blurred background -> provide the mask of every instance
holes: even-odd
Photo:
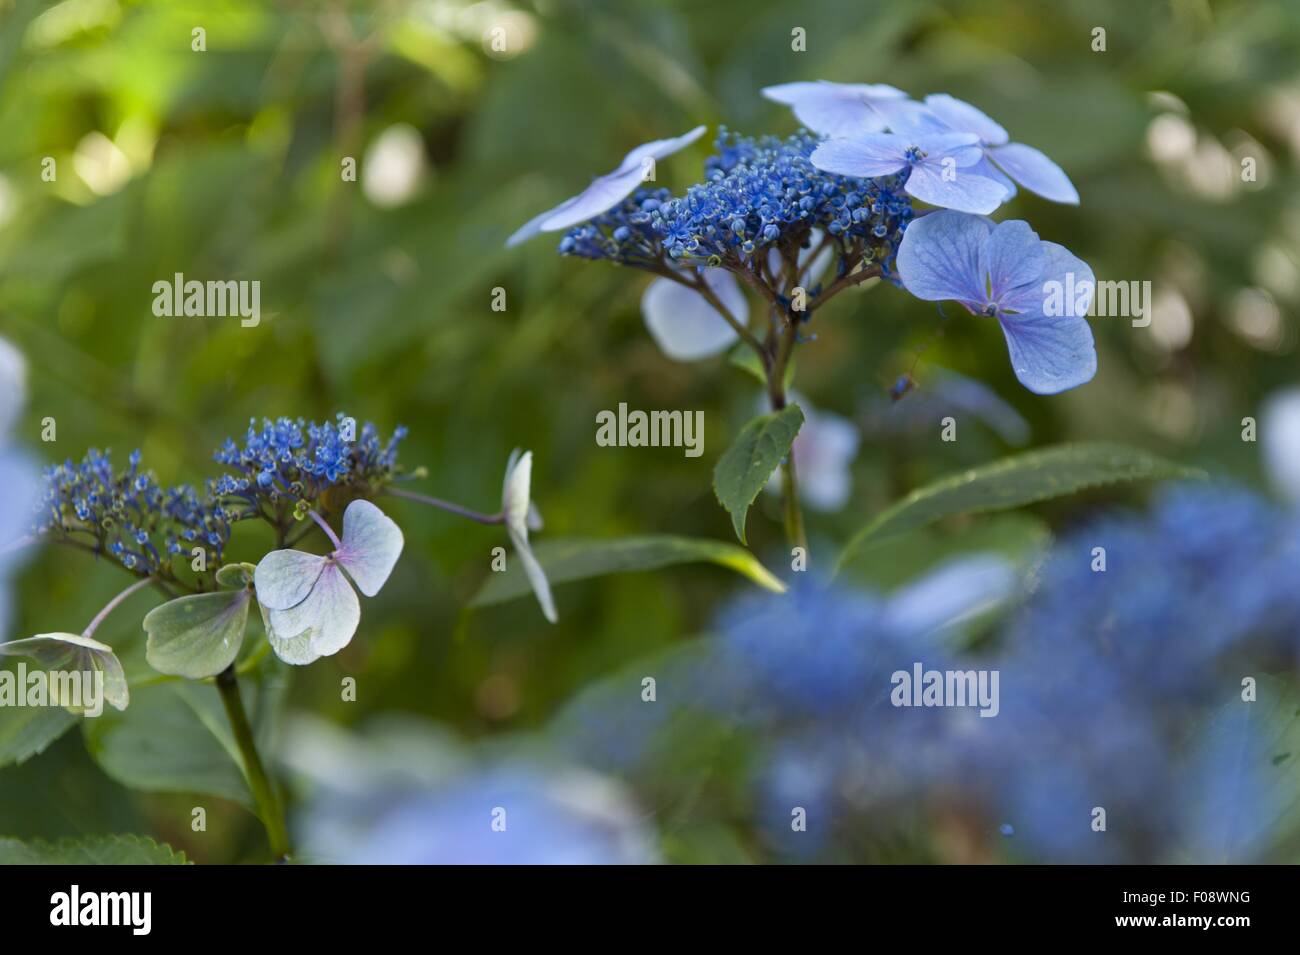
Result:
[[[759,96],[761,86],[802,79],[890,83],[917,97],[942,90],[976,105],[1066,169],[1083,199],[1076,209],[1021,193],[999,216],[1028,219],[1043,238],[1066,245],[1103,279],[1153,283],[1152,323],[1095,319],[1099,371],[1094,382],[1059,397],[1035,397],[1015,382],[1000,334],[883,286],[850,291],[816,317],[817,343],[800,350],[795,387],[816,407],[849,419],[863,436],[844,508],[808,515],[814,554],[828,555],[883,506],[929,479],[1030,446],[1093,438],[1132,444],[1267,492],[1261,456],[1241,430],[1272,392],[1295,381],[1300,276],[1300,6],[1292,2],[767,2],[763,0],[580,2],[169,2],[0,0],[0,332],[27,356],[30,396],[13,435],[46,463],[109,447],[121,458],[136,446],[164,483],[197,483],[219,472],[210,452],[255,416],[353,417],[411,429],[399,459],[429,472],[416,489],[492,512],[512,447],[534,450],[533,495],[547,522],[542,537],[675,533],[729,540],[731,523],[709,489],[715,459],[755,409],[756,383],[722,358],[690,365],[669,361],[646,334],[638,304],[648,279],[634,271],[558,257],[549,238],[507,251],[502,243],[517,226],[612,168],[630,147],[705,123],[751,134],[793,132],[793,116]],[[531,599],[468,611],[500,533],[394,501],[408,547],[382,597],[366,602],[361,632],[343,653],[283,676],[280,764],[307,779],[396,719],[431,766],[528,749],[584,689],[645,659],[669,659],[712,629],[720,608],[751,586],[720,567],[688,566],[558,586],[559,626],[548,626]],[[99,768],[94,740],[70,731],[39,757],[0,769],[0,834],[48,838],[98,832],[148,832],[205,863],[259,859],[261,827],[227,795],[133,792]],[[761,802],[742,785],[756,757],[727,733],[715,740],[698,724],[677,786],[626,790],[586,812],[646,829],[644,854],[672,861],[765,861],[789,856],[756,833]],[[849,569],[851,583],[885,592],[957,553],[988,548],[1019,559],[1117,503],[1142,508],[1142,488],[1070,498],[1003,521],[959,521]],[[8,638],[84,623],[125,581],[115,568],[47,547],[17,575]],[[154,316],[152,284],[174,275],[261,281],[261,323]],[[705,452],[596,446],[594,415],[618,407],[706,410]],[[949,400],[943,369],[982,383],[1018,424],[1009,432],[974,421],[954,444],[941,442],[926,402]],[[853,849],[855,860],[997,858],[936,824],[921,851],[887,841]],[[749,520],[751,549],[772,569],[788,568],[776,499],[761,498]],[[659,183],[680,190],[697,180],[713,134],[658,166]],[[123,613],[99,634],[142,667],[137,614]],[[321,821],[303,787],[290,807],[334,839],[345,829]],[[237,533],[234,555],[256,559],[267,542]],[[888,386],[910,371],[917,389],[892,405]],[[209,808],[207,832],[190,831],[192,806]],[[357,702],[340,700],[342,677],[358,677]],[[339,175],[345,156],[357,159],[357,182]],[[39,440],[46,417],[57,421],[57,441]],[[806,52],[791,51],[793,29],[806,30]]]

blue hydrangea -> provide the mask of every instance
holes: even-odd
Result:
[[[898,178],[856,179],[821,172],[808,160],[820,139],[804,131],[789,137],[743,137],[723,129],[716,140],[717,154],[705,162],[706,181],[689,188],[683,196],[674,197],[664,189],[639,190],[621,204],[567,233],[560,243],[560,253],[645,267],[667,260],[739,270],[752,268],[755,256],[774,248],[793,253],[808,246],[814,229],[828,235],[840,252],[840,275],[862,262],[877,263],[887,275],[892,273],[894,256],[912,212],[910,199],[900,190]]]
[[[140,469],[140,451],[131,452],[126,468],[114,469],[109,452],[92,449],[78,464],[70,460],[45,469],[44,493],[40,501],[34,530],[39,534],[54,536],[112,557],[128,570],[141,575],[155,574],[169,563],[171,556],[201,545],[219,560],[230,535],[232,515],[220,504],[201,496],[190,486],[162,487],[150,471]]]
[[[283,503],[313,502],[333,488],[348,488],[360,496],[370,496],[391,480],[396,470],[397,446],[408,432],[399,426],[387,442],[382,442],[376,426],[366,423],[352,441],[342,431],[347,417],[340,413],[336,422],[313,423],[283,417],[250,422],[242,444],[229,437],[214,455],[214,460],[233,470],[210,483],[211,494],[230,506],[241,504],[255,514],[264,502],[275,512]]]

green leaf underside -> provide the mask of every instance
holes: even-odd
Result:
[[[143,626],[148,635],[146,657],[150,665],[161,673],[193,679],[202,679],[216,675],[232,663],[239,652],[247,623],[251,594],[247,589],[193,595],[177,598],[154,609],[144,618]]]
[[[189,864],[184,854],[146,837],[134,835],[105,835],[63,840],[53,843],[38,840],[30,842],[0,837],[0,864],[9,865],[178,865]]]
[[[718,501],[731,516],[734,529],[739,541],[746,542],[745,527],[747,511],[790,449],[805,417],[798,405],[789,405],[783,410],[757,417],[746,425],[715,466],[713,488]]]
[[[885,510],[854,535],[839,555],[837,570],[855,558],[865,545],[910,531],[949,516],[1005,510],[1075,493],[1085,489],[1126,482],[1206,477],[1202,471],[1177,464],[1136,449],[1104,443],[1085,443],[1056,446],[1016,455],[955,474],[918,489]]]
[[[650,535],[609,540],[595,540],[576,538],[559,538],[536,542],[534,551],[550,582],[556,584],[616,573],[646,571],[683,563],[710,562],[736,571],[766,589],[781,592],[785,586],[746,549],[726,542],[669,535]],[[489,606],[525,596],[532,592],[518,560],[511,560],[505,572],[491,574],[471,601],[470,606]]]

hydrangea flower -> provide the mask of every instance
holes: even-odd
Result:
[[[826,141],[812,153],[811,162],[819,169],[840,175],[865,178],[899,175],[902,180],[902,188],[911,196],[939,207],[980,214],[990,213],[1004,201],[1008,190],[1000,183],[973,170],[983,157],[976,134],[911,130],[896,122],[896,133],[876,133]]]
[[[970,313],[996,318],[1004,333],[1016,376],[1031,392],[1054,394],[1090,381],[1096,370],[1096,353],[1086,315],[1095,286],[1091,268],[1060,245],[1040,240],[1025,221],[995,223],[982,217],[946,211],[923,216],[909,225],[898,254],[899,275],[908,291],[926,301],[958,300]],[[1058,289],[1073,288],[1080,294],[1076,301],[1067,303],[1061,315],[1049,314],[1053,282]]]
[[[898,107],[907,101],[907,93],[886,84],[851,84],[818,81],[786,83],[762,88],[762,95],[769,100],[790,106],[796,117],[808,129],[827,137],[844,137],[884,130],[899,114]]]
[[[976,171],[1002,183],[1008,190],[1008,199],[1014,196],[1016,183],[1052,201],[1077,205],[1079,201],[1078,192],[1063,170],[1040,151],[1024,144],[1009,142],[1009,135],[1003,127],[972,105],[947,94],[933,94],[925,98],[924,103],[929,115],[937,119],[939,126],[955,132],[973,133],[978,136],[984,159]],[[912,113],[912,121],[917,122],[917,113]]]
[[[503,483],[502,502],[502,516],[508,535],[523,566],[526,575],[547,620],[552,623],[557,623],[558,615],[545,573],[532,551],[528,538],[529,529],[541,529],[541,518],[531,504],[530,491],[532,451],[521,453],[516,448],[509,458]]]
[[[306,857],[341,864],[647,864],[659,861],[654,834],[624,786],[589,770],[534,759],[517,743],[510,757],[481,762],[443,729],[423,721],[388,719],[360,734],[314,719],[295,718],[287,727],[286,763],[310,788],[300,817],[299,836]]]
[[[404,538],[398,526],[371,502],[359,499],[349,504],[345,512],[342,541],[324,521],[312,514],[336,546],[329,555],[316,555],[290,549],[271,551],[258,563],[254,577],[257,598],[263,612],[268,637],[275,652],[284,662],[301,665],[338,652],[350,642],[360,622],[360,606],[353,585],[369,598],[375,596],[386,582],[401,552]]]
[[[346,429],[347,416],[339,412],[335,422],[310,423],[302,419],[281,418],[250,422],[242,444],[228,437],[215,454],[213,459],[233,470],[210,483],[210,494],[232,507],[243,505],[254,514],[263,502],[273,506],[300,502],[313,503],[325,492],[342,486],[369,496],[390,482],[396,471],[397,446],[407,433],[405,427],[397,427],[388,441],[382,443],[376,426],[366,422],[352,440]]]
[[[167,488],[160,485],[151,471],[142,470],[140,451],[132,452],[124,469],[114,469],[109,452],[91,449],[79,464],[70,461],[46,468],[44,493],[36,512],[35,533],[61,538],[110,556],[128,570],[139,575],[154,575],[168,565],[173,555],[188,553],[192,546],[203,546],[220,561],[236,516],[223,505],[202,497],[188,484]]]
[[[594,179],[586,189],[555,207],[540,214],[519,228],[507,241],[506,246],[514,246],[526,241],[543,232],[564,230],[597,217],[621,203],[645,181],[647,164],[670,156],[694,142],[706,132],[706,127],[702,125],[679,137],[653,141],[637,147],[628,153],[614,171]]]
[[[102,673],[104,680],[102,690],[103,700],[119,710],[125,710],[129,703],[129,689],[122,665],[111,647],[85,635],[57,632],[38,634],[32,637],[0,644],[0,656],[22,656],[30,658],[49,671],[67,673]],[[68,705],[67,709],[80,713],[86,708]]]
[[[651,282],[642,296],[641,309],[646,326],[655,342],[666,356],[676,361],[689,362],[709,358],[727,350],[739,340],[739,333],[723,317],[714,306],[697,291],[673,279],[661,278]],[[702,279],[740,324],[748,324],[748,303],[733,275],[721,269],[705,268],[700,271]]]

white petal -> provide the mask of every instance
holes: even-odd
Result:
[[[643,295],[641,306],[647,328],[659,347],[669,358],[679,361],[695,361],[714,356],[726,350],[739,339],[738,333],[701,294],[670,279],[660,278],[651,282]],[[704,269],[704,280],[737,320],[746,323],[748,318],[747,302],[734,276],[723,269]]]
[[[518,533],[512,528],[508,527],[508,532],[517,554],[523,565],[526,575],[547,620],[553,624],[557,622],[558,616],[547,578],[531,549],[526,536]]]
[[[265,615],[268,627],[268,636],[278,656],[287,663],[304,664],[338,652],[348,644],[356,632],[360,619],[359,599],[337,564],[331,561],[322,571],[315,586],[305,600],[289,610],[269,609]]]
[[[398,525],[371,502],[359,499],[349,504],[345,512],[342,548],[334,557],[343,566],[362,593],[369,597],[375,596],[387,580],[403,548],[404,538]]]
[[[271,551],[261,559],[255,571],[254,582],[259,602],[272,610],[286,610],[299,604],[306,598],[316,583],[327,561],[327,557],[289,549]]]
[[[2,442],[19,413],[23,405],[26,393],[26,363],[22,354],[4,338],[0,338],[0,442]]]
[[[0,644],[0,656],[7,655],[25,656],[34,660],[47,670],[65,672],[100,672],[104,674],[103,699],[118,710],[123,710],[129,705],[129,690],[122,666],[111,647],[88,637],[66,633],[45,633],[21,640]]]
[[[530,450],[521,454],[516,448],[509,458],[503,489],[502,511],[507,529],[513,533],[518,533],[526,542],[527,538],[532,455]]]
[[[1300,504],[1300,388],[1292,387],[1270,395],[1260,416],[1260,439],[1267,472],[1274,487],[1289,501]]]

